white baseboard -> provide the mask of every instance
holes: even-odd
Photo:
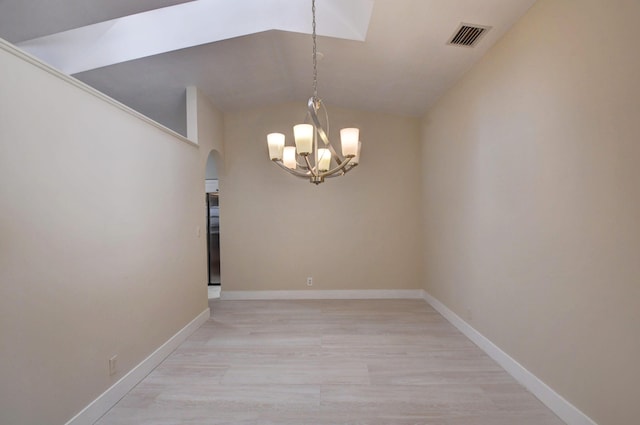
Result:
[[[262,291],[221,291],[221,300],[298,300],[311,299],[315,300],[324,299],[423,299],[423,290],[410,290],[405,290],[284,290]]]
[[[438,300],[424,291],[424,299],[429,304],[502,367],[521,384],[531,392],[561,419],[569,425],[598,425],[594,421],[564,398],[493,343]]]
[[[174,335],[166,342],[124,376],[97,398],[66,423],[66,425],[92,425],[110,409],[136,385],[143,379],[196,330],[205,322],[210,318],[210,310],[207,308],[183,328]]]

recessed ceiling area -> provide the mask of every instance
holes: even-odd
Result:
[[[325,55],[318,68],[319,94],[327,105],[420,117],[449,88],[534,4],[536,0],[317,0],[318,23],[318,49]],[[247,10],[223,17],[230,28],[243,26],[253,30],[191,45],[187,43],[165,52],[156,51],[144,56],[122,56],[129,46],[114,44],[111,48],[124,60],[73,74],[75,77],[176,131],[185,134],[185,87],[196,85],[223,111],[234,111],[290,101],[306,102],[312,91],[311,36],[300,31],[311,31],[310,13],[311,1],[292,0],[308,9],[308,22],[293,13],[287,0],[259,0],[260,10],[274,13],[257,13],[255,0],[234,0],[234,4]],[[191,27],[210,33],[220,33],[223,20],[214,12],[229,0],[196,0],[192,2],[165,0],[67,0],[60,2],[41,0],[3,0],[0,4],[0,37],[13,43],[28,46],[30,40],[144,12],[181,5],[203,10],[197,24],[184,17],[175,19],[178,24],[173,26],[179,33],[189,35]],[[447,44],[454,31],[465,22],[492,28],[471,48],[461,48]],[[344,17],[351,13],[362,22],[367,12],[358,12],[358,5],[372,3],[364,38],[340,36],[328,29],[354,26]],[[145,34],[157,45],[159,38],[137,23],[126,30]],[[340,3],[348,10],[343,14],[328,13]],[[280,23],[265,22],[269,16],[283,17]],[[176,34],[167,40],[175,43]]]

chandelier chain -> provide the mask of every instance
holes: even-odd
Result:
[[[314,103],[317,103],[318,99],[317,86],[317,58],[316,35],[316,13],[315,0],[312,0],[312,29],[313,51],[313,93]]]
[[[324,182],[326,178],[335,177],[343,175],[358,165],[360,153],[359,128],[344,128],[340,130],[342,155],[339,154],[329,141],[329,120],[327,111],[318,95],[318,82],[316,18],[316,0],[311,0],[312,5],[313,77],[313,96],[308,100],[305,124],[294,125],[294,132],[295,146],[286,146],[284,133],[271,133],[267,135],[267,139],[270,160],[294,176],[308,178],[310,182],[316,185]],[[318,116],[322,108],[324,112],[324,124]],[[305,163],[299,163],[299,158],[303,159]]]

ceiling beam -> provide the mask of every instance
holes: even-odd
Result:
[[[73,74],[123,62],[199,45],[271,30],[311,33],[311,12],[310,1],[289,0],[197,0],[189,2],[136,14],[58,33],[19,43],[18,47],[37,57],[67,74]],[[365,41],[374,0],[316,0],[317,35],[360,41]]]

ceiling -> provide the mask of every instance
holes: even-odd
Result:
[[[318,36],[318,49],[324,56],[318,66],[319,94],[327,105],[419,117],[478,60],[536,1],[530,0],[348,0],[355,2],[374,2],[365,41]],[[233,111],[297,100],[304,105],[311,94],[312,75],[311,38],[308,34],[278,30],[267,30],[144,57],[77,73],[75,77],[180,133],[185,134],[185,86],[198,86],[223,111]],[[0,37],[15,44],[81,27],[156,9],[188,3],[184,0],[0,0]],[[493,27],[473,48],[450,46],[447,42],[461,22]],[[336,0],[317,0],[318,32],[322,34],[321,8]],[[260,0],[274,3],[274,9],[285,4],[285,0]],[[222,4],[222,0],[196,0],[202,2]],[[239,2],[256,0],[225,0]]]

